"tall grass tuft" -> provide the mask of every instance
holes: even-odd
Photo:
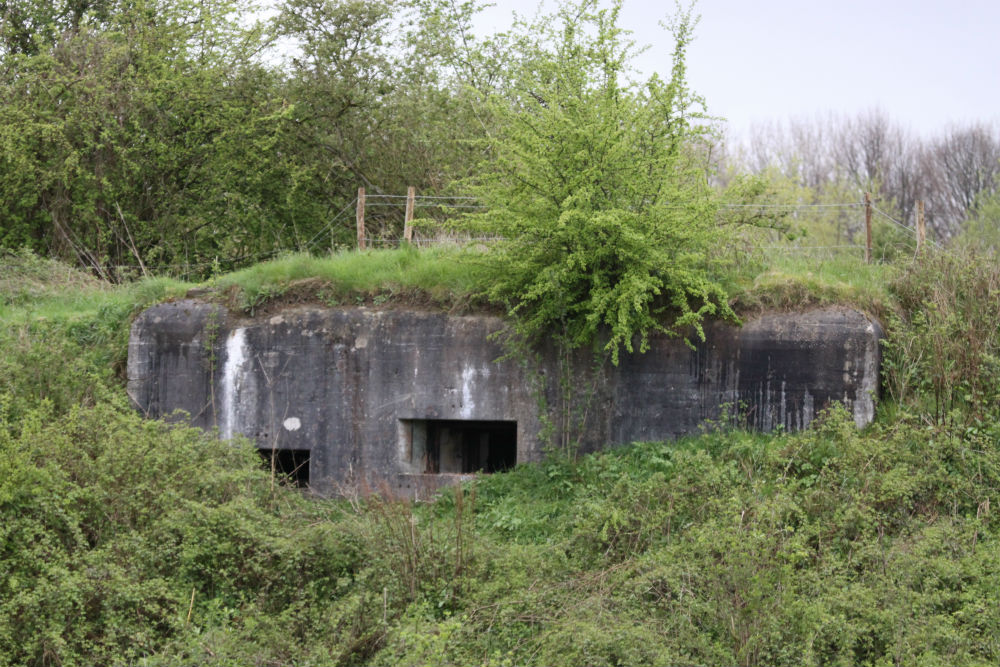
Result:
[[[790,252],[772,252],[761,258],[757,265],[734,274],[730,279],[729,288],[738,310],[794,309],[814,305],[849,305],[879,316],[891,311],[893,300],[888,286],[901,270],[902,263],[866,263],[857,253],[809,254]]]
[[[215,279],[210,284],[224,292],[235,288],[241,295],[240,304],[249,309],[298,283],[309,280],[320,298],[333,304],[378,297],[387,300],[397,297],[411,297],[420,295],[445,304],[466,303],[483,289],[485,279],[479,251],[444,247],[418,250],[411,246],[398,249],[376,250],[362,252],[348,251],[321,258],[305,254],[294,254],[259,264]]]

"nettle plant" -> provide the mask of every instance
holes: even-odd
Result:
[[[737,321],[712,260],[732,230],[733,217],[720,216],[720,202],[747,199],[760,193],[759,181],[738,181],[723,193],[710,184],[709,156],[714,134],[701,101],[685,84],[685,53],[695,23],[688,13],[677,16],[671,27],[675,42],[670,80],[654,75],[640,84],[631,80],[635,45],[617,24],[621,3],[600,10],[595,1],[583,1],[531,26],[521,26],[518,64],[506,91],[482,100],[492,131],[483,139],[485,160],[474,188],[488,211],[471,217],[469,224],[506,239],[485,256],[495,274],[487,296],[507,305],[517,331],[528,339],[552,339],[569,348],[598,344],[617,365],[621,349],[646,351],[651,332],[703,337],[702,322],[709,315]]]

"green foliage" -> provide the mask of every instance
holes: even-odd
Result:
[[[0,252],[0,307],[32,305],[43,299],[57,298],[70,292],[103,291],[107,286],[88,274],[59,261],[43,258],[25,248],[18,253]]]
[[[849,305],[871,314],[881,317],[895,308],[889,285],[901,271],[898,264],[877,262],[867,265],[858,253],[847,255],[818,256],[779,249],[769,253],[761,253],[759,264],[755,265],[748,263],[727,274],[727,289],[732,295],[734,306],[740,312],[773,309],[783,310],[803,308],[813,304],[824,305]]]
[[[0,448],[5,470],[0,486],[0,506],[6,518],[2,529],[0,564],[5,574],[0,586],[0,660],[7,664],[90,664],[135,661],[158,650],[169,639],[189,635],[205,625],[231,621],[240,610],[260,605],[265,613],[280,612],[305,596],[323,597],[333,594],[336,579],[355,567],[353,548],[343,536],[323,535],[303,524],[291,524],[273,513],[270,487],[255,452],[245,443],[235,447],[196,431],[144,420],[112,401],[93,408],[71,409],[62,416],[46,405],[21,416],[16,428],[5,420],[0,424]]]
[[[629,662],[714,664],[878,664],[883,661],[955,660],[983,665],[995,658],[996,645],[977,641],[980,624],[993,627],[1000,618],[982,614],[998,570],[994,552],[983,543],[997,533],[986,501],[1000,482],[1000,461],[994,449],[904,422],[865,436],[857,432],[843,409],[828,415],[818,429],[800,435],[775,438],[725,432],[673,445],[649,444],[589,457],[571,468],[574,480],[563,510],[578,516],[568,536],[565,522],[556,521],[550,534],[579,564],[579,573],[541,587],[546,591],[534,599],[534,638],[524,650],[545,653],[554,664],[581,662],[616,664],[616,656],[630,655]],[[619,625],[635,628],[615,641],[607,637]],[[561,641],[564,632],[578,637],[572,646]],[[603,653],[588,654],[603,635]],[[482,504],[489,496],[482,482],[477,489]],[[604,617],[610,609],[621,622]]]
[[[5,351],[0,357],[0,387],[9,393],[6,404],[7,417],[15,427],[22,417],[41,404],[49,404],[58,415],[78,406],[92,406],[99,402],[111,400],[120,392],[125,369],[130,318],[144,306],[182,292],[185,286],[165,279],[148,279],[117,289],[61,262],[42,258],[26,251],[16,255],[0,254],[0,347]]]
[[[425,0],[385,0],[377,3],[354,0],[284,0],[273,23],[274,34],[302,49],[289,66],[280,92],[294,102],[292,140],[282,148],[295,155],[301,187],[322,207],[324,221],[349,209],[359,185],[370,193],[401,195],[411,185],[423,193],[441,192],[472,170],[476,156],[469,140],[483,129],[482,119],[473,112],[466,85],[487,93],[507,68],[502,54],[489,55],[471,30],[472,20],[482,5],[477,1]],[[385,214],[386,209],[369,207],[365,223],[371,237],[398,240],[402,235],[402,217]],[[333,225],[329,238],[336,245],[354,245],[353,217],[343,216],[344,223]]]
[[[890,328],[891,334],[886,346],[886,385],[896,402],[929,412],[937,422],[958,422],[969,428],[997,434],[996,426],[1000,414],[1000,271],[993,257],[972,249],[947,252],[930,250],[911,263],[891,286],[903,314]]]
[[[470,30],[479,3],[441,0],[396,0],[376,3],[347,0],[286,0],[267,26],[257,21],[253,5],[227,0],[138,1],[72,0],[56,3],[18,0],[0,4],[0,200],[4,212],[0,248],[29,247],[45,255],[65,259],[116,282],[148,274],[205,278],[216,265],[228,271],[284,250],[342,246],[353,241],[353,223],[345,216],[359,184],[374,192],[402,193],[410,184],[424,191],[440,191],[470,172],[476,154],[468,139],[484,127],[469,101],[468,83],[486,93],[504,80],[506,67],[502,42],[483,47]],[[401,222],[372,207],[367,223],[371,235],[399,239]],[[277,40],[300,48],[293,59],[268,51]]]
[[[709,314],[736,320],[721,284],[711,275],[710,252],[725,232],[716,219],[720,195],[709,186],[703,152],[711,134],[698,113],[700,101],[685,88],[685,52],[694,22],[687,14],[676,19],[673,71],[669,82],[654,76],[643,85],[626,83],[634,47],[617,24],[620,2],[605,10],[590,1],[560,9],[557,18],[519,29],[536,40],[520,46],[523,51],[509,94],[489,96],[484,104],[496,128],[483,143],[490,156],[481,166],[475,190],[489,210],[470,223],[506,238],[487,257],[494,272],[489,298],[507,304],[521,334],[533,339],[557,333],[570,348],[588,344],[607,334],[606,347],[616,364],[620,347],[632,352],[634,336],[644,351],[650,332],[685,332],[689,326],[701,337],[701,320]]]
[[[983,191],[978,197],[964,224],[959,241],[962,245],[973,248],[996,257],[1000,247],[1000,190],[995,187],[990,191]]]
[[[76,14],[72,28],[38,41],[26,52],[0,53],[5,75],[0,81],[0,197],[4,211],[0,247],[18,248],[25,244],[44,254],[71,260],[115,281],[137,276],[152,268],[158,273],[201,273],[205,263],[219,254],[228,261],[291,244],[299,231],[292,222],[312,205],[296,187],[294,166],[280,148],[288,136],[290,107],[275,92],[275,75],[261,66],[255,56],[261,45],[257,27],[239,28],[242,9],[235,3],[214,0],[199,3],[146,0],[132,3],[70,3],[100,5],[104,9]]]

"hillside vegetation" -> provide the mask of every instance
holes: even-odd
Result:
[[[759,435],[708,424],[705,435],[671,443],[643,443],[577,459],[560,456],[481,479],[425,505],[366,496],[336,500],[312,499],[271,479],[248,441],[222,442],[198,431],[144,420],[129,407],[121,377],[129,319],[145,303],[185,293],[192,286],[153,280],[114,289],[61,265],[29,255],[4,258],[0,374],[0,504],[3,514],[0,567],[0,662],[12,664],[180,663],[231,664],[841,664],[926,663],[995,664],[1000,648],[998,525],[992,513],[1000,483],[995,307],[986,297],[1000,287],[992,261],[941,254],[901,267],[884,294],[893,298],[885,381],[890,394],[875,426],[858,433],[843,410],[835,409],[802,434]],[[309,262],[293,257],[214,282],[224,295],[232,285],[282,285],[317,276],[336,286],[336,263],[370,258],[385,292],[366,293],[367,278],[339,286],[338,298],[369,298],[405,288],[391,279],[398,252]],[[440,278],[409,288],[456,285],[452,259],[429,256],[408,261],[442,263]]]

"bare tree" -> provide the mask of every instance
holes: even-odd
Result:
[[[757,125],[752,128],[749,142],[743,152],[744,166],[757,173],[770,169],[775,169],[784,176],[817,191],[822,190],[835,176],[834,164],[829,145],[830,135],[828,122],[818,118],[817,120],[796,119],[783,123],[772,123]]]
[[[1000,171],[1000,135],[996,126],[981,123],[966,127],[952,127],[940,138],[932,142],[924,155],[923,164],[929,186],[927,193],[929,223],[939,236],[947,238],[958,232],[961,225],[975,210],[977,203],[982,196],[992,193],[996,188],[996,179]]]
[[[906,222],[912,219],[917,199],[921,199],[925,179],[921,164],[921,145],[918,139],[890,119],[884,111],[875,109],[841,121],[831,129],[836,138],[833,143],[833,157],[838,169],[860,192],[866,191],[874,193],[885,207]]]
[[[860,199],[864,191],[872,192],[882,208],[905,223],[913,222],[917,200],[925,200],[928,230],[944,240],[954,235],[974,212],[978,201],[995,191],[1000,169],[1000,133],[997,126],[983,123],[951,128],[938,138],[925,141],[898,125],[882,110],[874,109],[852,117],[831,115],[755,126],[741,154],[741,168],[758,173],[772,170],[809,191],[814,202],[829,201],[831,197]],[[836,221],[850,236],[854,222]]]

